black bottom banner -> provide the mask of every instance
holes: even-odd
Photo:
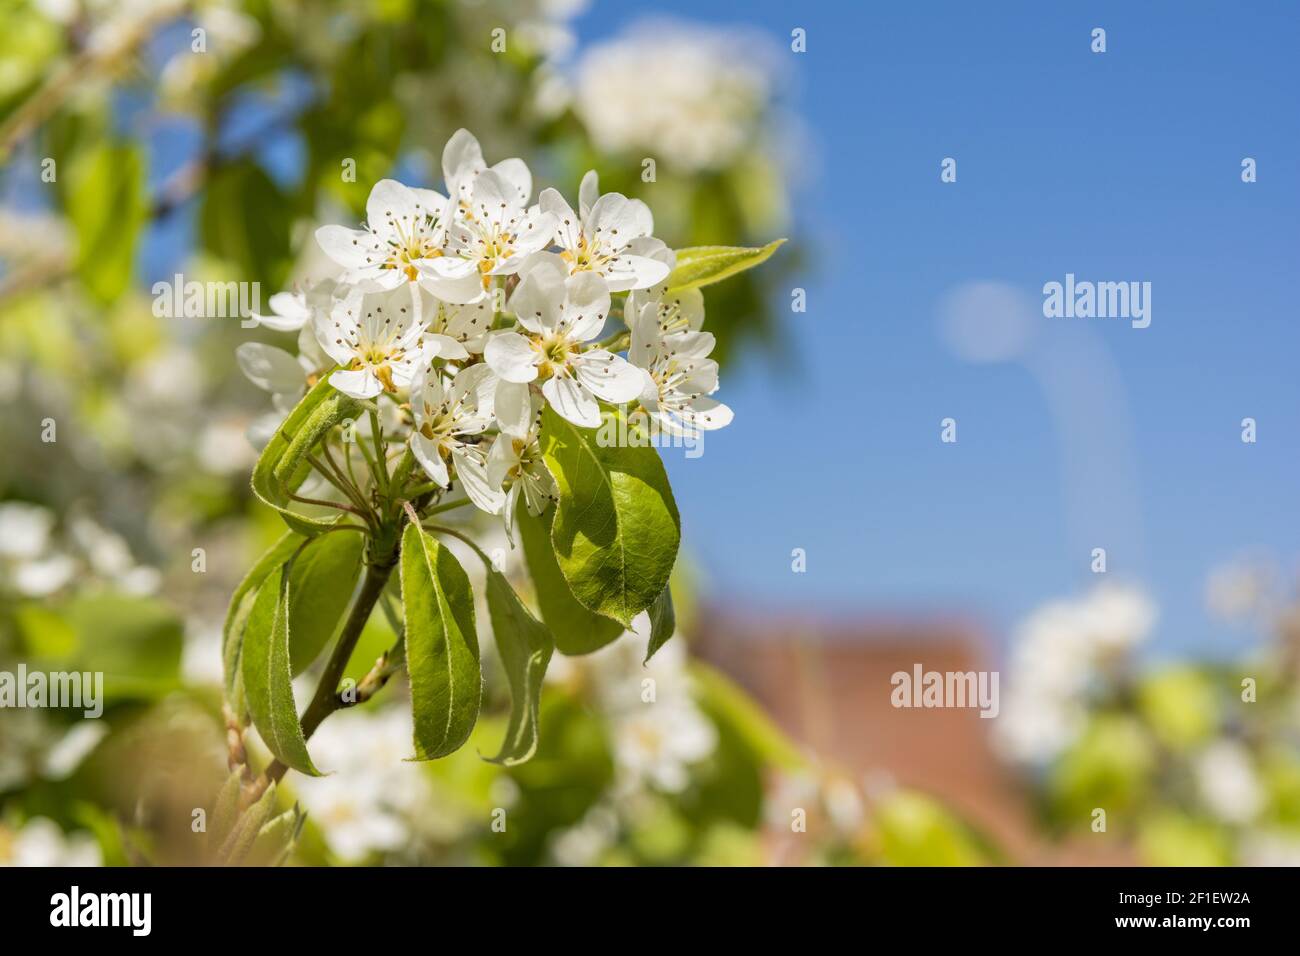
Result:
[[[245,937],[292,946],[316,942],[355,948],[361,940],[464,919],[465,930],[532,933],[540,926],[617,920],[624,928],[635,923],[724,927],[729,937],[765,933],[782,920],[859,933],[921,926],[927,942],[969,937],[974,928],[984,940],[1030,940],[1128,936],[1185,941],[1191,935],[1223,942],[1261,930],[1278,932],[1292,923],[1296,884],[1293,870],[1028,869],[934,870],[919,869],[719,870],[285,869],[0,870],[0,910],[9,939],[92,934],[117,941],[228,942]]]

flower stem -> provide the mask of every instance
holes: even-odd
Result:
[[[447,512],[471,503],[471,499],[467,497],[434,505],[423,510],[421,513],[423,517],[430,517],[436,514]]]
[[[389,495],[389,474],[384,445],[383,432],[377,409],[373,409],[369,412],[374,446],[376,472],[375,479],[379,490],[385,495]]]

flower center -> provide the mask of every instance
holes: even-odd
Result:
[[[544,336],[530,338],[530,345],[540,357],[539,374],[543,377],[562,376],[567,374],[571,358],[578,352],[575,346],[565,335],[552,333]]]
[[[582,235],[579,239],[577,248],[572,250],[566,249],[561,252],[561,257],[572,265],[572,272],[585,271],[601,271],[608,260],[608,256],[601,254],[599,243]]]

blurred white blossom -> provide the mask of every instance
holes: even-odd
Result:
[[[1011,656],[1009,677],[1004,686],[1002,712],[996,722],[995,740],[1001,750],[1014,760],[1031,763],[1048,761],[1071,743],[1085,724],[1085,692],[1111,658],[1128,653],[1147,639],[1156,620],[1156,608],[1139,589],[1112,584],[1098,587],[1080,599],[1053,601],[1033,611],[1020,627]]]
[[[297,779],[294,787],[303,806],[322,831],[332,849],[343,859],[356,862],[372,852],[399,851],[411,838],[411,820],[434,803],[428,779],[419,764],[405,761],[412,752],[410,716],[400,707],[347,713],[324,724],[312,738],[313,759],[327,776]]]
[[[1248,822],[1258,814],[1264,804],[1264,794],[1253,765],[1250,754],[1242,745],[1231,741],[1223,740],[1214,743],[1198,756],[1195,763],[1195,773],[1199,791],[1204,802],[1213,814],[1226,823],[1238,824]]]
[[[765,42],[740,30],[714,30],[668,22],[642,23],[621,37],[591,46],[581,57],[576,68],[575,108],[600,149],[615,152],[643,150],[668,165],[691,171],[723,167],[754,142],[770,98],[771,54]]]
[[[29,867],[85,867],[102,865],[102,856],[98,845],[90,835],[82,831],[65,834],[57,824],[45,817],[33,817],[15,834],[10,837],[0,827],[0,866]]]

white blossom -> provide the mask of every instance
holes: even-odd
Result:
[[[600,334],[610,307],[610,295],[603,279],[592,271],[569,276],[559,256],[545,253],[533,259],[509,302],[521,328],[491,336],[483,355],[503,381],[521,384],[540,380],[542,393],[557,413],[579,427],[597,428],[601,420],[597,399],[615,403],[627,402],[639,396],[645,380],[625,359],[602,348],[583,346]],[[514,408],[514,420],[521,417]]]
[[[49,544],[54,524],[54,514],[44,507],[23,502],[11,501],[0,504],[0,558],[19,559],[32,559],[43,553]]]
[[[557,190],[549,188],[540,193],[541,210],[551,214],[557,223],[555,241],[561,248],[561,255],[571,275],[590,270],[602,276],[611,292],[647,288],[665,280],[670,267],[656,254],[667,248],[661,241],[652,237],[654,217],[644,202],[615,193],[599,195],[597,174],[590,170],[581,182],[579,212],[575,212]]]
[[[472,176],[465,175],[458,181],[468,198],[460,202],[457,213],[447,227],[445,254],[422,262],[420,268],[423,274],[435,280],[463,283],[470,280],[481,281],[484,292],[490,287],[492,276],[515,274],[529,255],[545,248],[550,242],[555,230],[554,218],[536,206],[526,207],[520,196],[521,186],[495,169],[485,169]]]
[[[358,861],[373,852],[398,851],[410,841],[412,811],[429,806],[433,796],[421,766],[404,760],[410,755],[411,719],[401,708],[387,708],[377,711],[363,711],[326,723],[312,738],[312,751],[317,763],[329,774],[319,777],[304,777],[295,781],[295,791],[315,825],[320,827],[332,850],[345,860]]]
[[[33,817],[14,835],[6,841],[0,832],[0,865],[19,867],[93,867],[102,865],[102,856],[98,845],[89,833],[80,830],[68,835],[53,821],[45,817]]]
[[[613,152],[651,151],[667,165],[691,171],[721,168],[734,160],[758,136],[760,121],[770,99],[766,45],[746,35],[663,23],[637,27],[624,36],[591,46],[579,62],[576,71],[575,109],[600,149]]]
[[[1227,740],[1221,740],[1212,744],[1198,755],[1194,763],[1196,781],[1203,801],[1215,816],[1226,823],[1237,824],[1250,822],[1262,809],[1265,797],[1249,752],[1240,744]]]
[[[259,324],[276,331],[298,331],[312,319],[318,310],[329,311],[338,285],[332,278],[316,282],[303,292],[280,292],[272,295],[268,301],[272,315],[250,313],[250,317],[256,320]]]
[[[449,463],[453,464],[466,492],[479,508],[496,514],[502,506],[502,494],[492,488],[486,478],[486,461],[477,441],[466,440],[481,435],[494,421],[494,397],[497,381],[490,367],[484,364],[473,365],[459,372],[447,383],[442,373],[430,364],[418,373],[412,385],[411,398],[414,427],[411,438],[411,448],[420,465],[432,480],[443,487],[450,485]]]
[[[370,399],[384,392],[392,393],[409,386],[415,373],[429,357],[438,354],[445,340],[426,340],[425,332],[405,289],[398,288],[387,292],[366,292],[356,289],[335,303],[329,316],[318,315],[315,322],[316,337],[321,347],[341,368],[330,374],[330,383],[340,391],[357,399]]]
[[[1035,610],[1021,625],[1012,653],[1009,678],[1004,689],[1001,713],[995,724],[995,742],[1011,758],[1028,763],[1042,763],[1058,755],[1075,740],[1086,724],[1087,693],[1108,661],[1129,653],[1148,637],[1157,615],[1149,599],[1135,588],[1112,584],[1098,587],[1080,599],[1052,601]]]
[[[701,430],[713,430],[726,426],[734,419],[731,409],[710,396],[718,389],[718,364],[707,357],[714,347],[715,341],[711,333],[694,332],[665,335],[660,326],[657,303],[647,303],[641,316],[633,321],[629,357],[632,363],[643,370],[645,379],[640,396],[641,403],[655,425],[668,434],[696,434]]]
[[[498,403],[522,416],[514,420],[498,420],[500,433],[487,456],[486,480],[494,488],[506,488],[503,510],[507,535],[513,541],[513,520],[519,497],[523,496],[527,510],[533,516],[540,515],[551,502],[558,499],[558,487],[543,459],[539,441],[542,400],[526,385],[504,382],[498,386]]]
[[[446,237],[446,218],[450,210],[447,199],[434,190],[409,187],[395,180],[385,179],[374,185],[367,202],[367,221],[361,230],[327,224],[316,231],[317,242],[327,255],[346,270],[340,279],[347,284],[372,283],[378,288],[386,290],[417,285],[423,281],[437,297],[449,301],[468,302],[482,295],[475,281],[447,281],[449,277],[423,272],[422,267],[443,254]],[[412,300],[418,309],[418,296],[411,295]]]

